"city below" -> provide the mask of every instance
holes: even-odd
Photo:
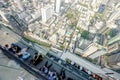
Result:
[[[0,0],[0,58],[0,80],[120,80],[120,0]]]

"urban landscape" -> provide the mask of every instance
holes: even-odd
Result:
[[[0,0],[0,58],[0,80],[120,80],[120,0]]]

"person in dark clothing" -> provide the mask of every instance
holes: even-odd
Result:
[[[15,49],[16,49],[16,53],[19,53],[21,50],[22,49],[18,46],[16,46]]]
[[[35,64],[38,58],[38,53],[36,53],[38,52],[34,53],[34,56],[32,60],[31,60],[33,65],[34,64]]]
[[[17,47],[16,45],[13,49],[14,53],[19,53],[18,45]]]
[[[49,76],[49,80],[56,80],[57,76],[56,71],[50,72],[52,71],[49,71],[48,76]]]
[[[35,63],[35,65],[39,64],[39,62],[43,61],[44,57],[44,56],[40,54],[36,60]]]
[[[52,66],[52,62],[49,66],[48,64],[48,61],[46,61],[45,65],[41,68],[40,69],[43,73],[48,74],[49,70]]]
[[[14,46],[12,44],[11,46],[8,50],[14,53]]]
[[[45,58],[44,57],[42,54],[40,54],[38,59],[41,61]]]
[[[48,63],[48,62],[47,60],[44,66],[47,67]]]
[[[9,45],[7,43],[4,48],[7,50],[9,49]]]
[[[49,70],[52,65],[52,62],[49,66],[48,64],[48,60],[47,62],[46,60],[45,67],[47,67]]]
[[[66,79],[68,80],[73,80],[73,79],[69,77],[69,78]]]
[[[64,80],[66,77],[65,70],[62,69],[59,76],[59,80]]]
[[[15,44],[11,44],[11,46],[8,50],[16,54],[17,52],[18,54],[21,50],[21,48]]]

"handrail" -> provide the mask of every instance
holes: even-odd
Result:
[[[66,63],[66,66],[62,64],[60,65],[57,61],[53,60],[50,59],[48,55],[46,57],[49,61],[53,62],[58,65],[72,73],[78,77],[83,80],[88,80],[89,77],[91,80],[97,80],[91,77],[93,76],[90,76],[86,73],[81,71],[77,71],[79,70],[77,69],[71,65],[70,65]],[[64,61],[62,59],[58,58],[59,60]],[[68,65],[69,68],[67,68]],[[80,75],[80,73],[81,73],[81,74]]]
[[[61,65],[56,62],[52,60],[46,56],[47,59],[52,62],[56,64],[57,65],[58,65],[71,73],[83,80],[89,80],[77,74],[73,71],[68,68],[67,68],[63,65]]]

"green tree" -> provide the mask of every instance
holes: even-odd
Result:
[[[71,13],[69,13],[65,16],[69,19],[73,18],[74,15]]]
[[[84,30],[81,34],[81,37],[85,38],[83,39],[88,39],[89,37],[89,32],[85,30],[85,32]]]

